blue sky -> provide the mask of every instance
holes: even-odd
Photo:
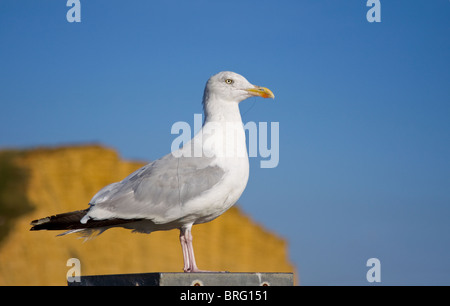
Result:
[[[68,23],[66,1],[0,0],[0,147],[26,147],[96,142],[114,148],[126,159],[154,160],[168,153],[175,136],[170,134],[171,125],[179,120],[193,123],[195,113],[202,113],[201,102],[204,85],[209,76],[223,70],[231,70],[244,75],[250,82],[270,88],[276,95],[275,101],[252,98],[240,105],[244,122],[280,122],[280,159],[278,167],[264,170],[259,167],[260,158],[252,158],[249,184],[240,201],[242,209],[255,220],[288,240],[291,259],[297,267],[303,285],[366,285],[367,259],[375,257],[381,260],[381,285],[450,284],[450,157],[450,2],[446,0],[423,1],[381,0],[381,23],[370,23],[365,19],[368,8],[365,0],[335,1],[328,0],[288,1],[119,1],[81,0],[81,23]]]

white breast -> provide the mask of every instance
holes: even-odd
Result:
[[[210,191],[202,195],[201,199],[194,199],[187,203],[185,207],[191,211],[195,211],[194,223],[200,223],[207,222],[219,216],[236,203],[245,189],[249,176],[249,164],[245,138],[245,133],[242,122],[220,122],[206,122],[201,131],[195,138],[202,137],[203,151],[204,155],[210,157],[215,157],[215,164],[225,170],[224,178]]]

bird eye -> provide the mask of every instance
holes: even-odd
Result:
[[[231,79],[226,79],[225,82],[227,84],[232,84],[234,81]]]

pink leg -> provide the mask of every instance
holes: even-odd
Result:
[[[182,229],[180,229],[180,241],[182,249],[183,255],[184,265],[184,269],[183,267],[184,272],[188,272],[190,269],[190,263],[188,253],[188,249],[186,240],[184,232],[186,231]]]
[[[208,272],[210,271],[199,270],[196,264],[193,247],[192,240],[193,242],[193,238],[191,233],[191,229],[192,225],[189,226],[184,228],[180,228],[180,242],[182,247],[184,263],[184,269],[183,267],[184,272]]]

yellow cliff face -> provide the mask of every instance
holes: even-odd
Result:
[[[26,181],[23,188],[7,188],[13,192],[22,192],[33,208],[14,219],[9,230],[0,242],[0,285],[66,285],[66,274],[69,269],[66,265],[68,258],[78,258],[81,263],[81,275],[159,272],[181,272],[183,265],[182,254],[177,231],[155,232],[149,235],[132,233],[124,229],[110,229],[95,239],[85,242],[74,235],[55,237],[59,232],[49,231],[29,232],[29,221],[58,213],[88,208],[89,201],[98,190],[108,184],[121,180],[135,170],[143,166],[143,163],[122,161],[114,150],[98,146],[80,146],[76,147],[48,148],[29,150],[16,155],[13,162],[26,173]],[[289,261],[286,241],[256,224],[236,207],[234,207],[211,223],[193,226],[194,246],[198,265],[201,269],[237,272],[294,272],[294,267]]]

